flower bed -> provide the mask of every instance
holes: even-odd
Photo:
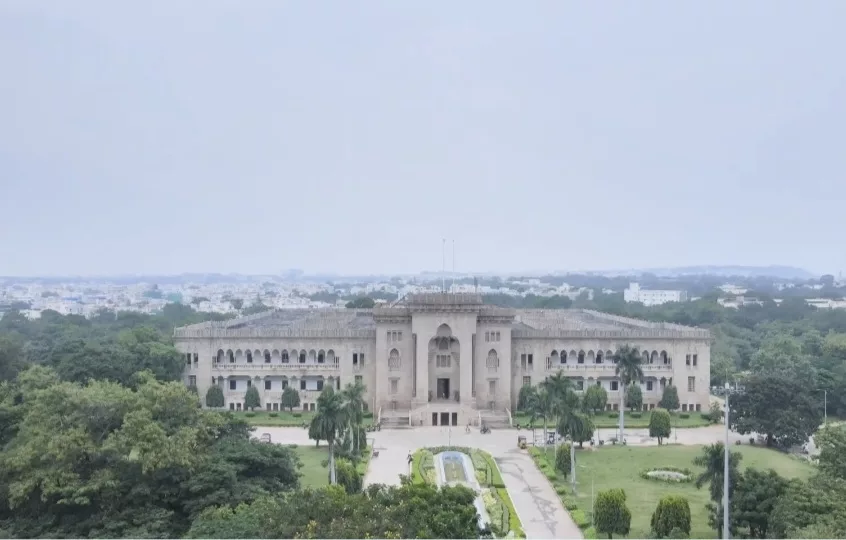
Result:
[[[693,479],[693,472],[689,469],[683,469],[672,467],[663,467],[642,471],[640,474],[641,478],[648,480],[665,482],[670,483],[682,483],[691,482]]]

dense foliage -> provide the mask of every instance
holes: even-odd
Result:
[[[0,385],[0,414],[4,421],[0,459],[0,536],[27,537],[172,537],[184,534],[201,511],[210,506],[253,501],[256,497],[298,488],[297,459],[288,448],[251,441],[248,425],[227,415],[198,409],[198,398],[182,384],[158,382],[149,371],[134,376],[132,388],[100,379],[84,384],[60,380],[53,369],[37,366],[22,372],[15,382]]]
[[[658,538],[664,538],[669,537],[674,529],[677,529],[686,535],[690,535],[691,525],[691,513],[689,504],[686,498],[678,495],[667,495],[661,498],[651,518],[651,528],[654,535]]]
[[[669,412],[664,409],[654,409],[650,417],[649,430],[649,436],[657,438],[660,446],[663,442],[663,439],[668,438],[671,433],[671,420]]]
[[[207,510],[193,523],[188,538],[478,538],[482,532],[478,527],[474,492],[464,487],[447,487],[440,489],[427,483],[407,484],[397,487],[372,486],[363,493],[349,494],[338,486],[302,491],[275,498],[267,497],[234,508],[227,506]]]
[[[621,489],[612,489],[604,491],[600,491],[596,497],[594,511],[594,519],[596,531],[602,534],[606,534],[609,539],[615,534],[620,535],[626,535],[630,532],[631,517],[631,513],[626,504],[626,493]]]

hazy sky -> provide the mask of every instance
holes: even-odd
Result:
[[[846,42],[844,1],[582,2],[420,1],[0,0],[0,275],[219,272],[266,273],[288,268],[345,273],[410,272],[441,268],[441,238],[456,239],[458,271],[574,270],[704,264],[794,264],[817,272],[846,270]]]

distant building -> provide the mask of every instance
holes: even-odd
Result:
[[[688,300],[687,291],[675,290],[649,290],[641,289],[638,283],[630,283],[629,288],[624,291],[624,300],[628,303],[640,302],[646,306],[650,306],[659,305],[670,302],[683,302]]]

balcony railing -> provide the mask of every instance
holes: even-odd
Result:
[[[250,371],[271,372],[312,371],[340,371],[340,364],[316,364],[308,363],[302,364],[298,363],[282,364],[244,364],[222,363],[217,363],[212,366],[212,370],[221,371],[241,371],[243,370]]]
[[[549,368],[550,371],[556,371],[560,370],[571,371],[615,371],[617,365],[609,363],[596,364],[594,363],[589,364],[552,364]],[[657,371],[672,371],[672,365],[654,364],[642,364],[641,368],[644,372]]]

